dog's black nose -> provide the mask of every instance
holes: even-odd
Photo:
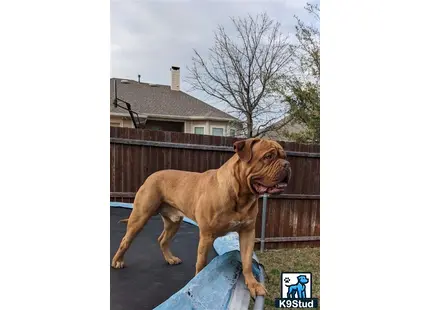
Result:
[[[287,162],[285,159],[284,164],[284,168],[286,169],[290,168],[290,164],[288,160]]]

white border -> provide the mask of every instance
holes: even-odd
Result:
[[[430,166],[428,162],[429,146],[428,139],[429,133],[428,74],[430,70],[428,58],[430,54],[428,40],[422,39],[428,37],[428,2],[404,2],[369,0],[356,2],[325,0],[321,6],[321,66],[323,70],[321,80],[321,300],[321,309],[421,309],[428,294],[429,264],[429,201],[426,195],[429,186]],[[407,280],[414,284],[414,294],[403,294],[402,290]],[[402,272],[406,272],[408,280],[399,279]]]
[[[3,117],[0,130],[2,149],[0,153],[3,222],[0,226],[0,235],[3,252],[0,262],[3,267],[0,279],[2,290],[0,301],[0,309],[109,309],[110,300],[109,267],[109,119],[109,45],[110,25],[109,2],[90,2],[79,0],[71,2],[41,1],[2,2],[0,6],[0,19],[1,39],[3,48],[0,59],[2,92],[3,112],[13,112],[13,116]]]

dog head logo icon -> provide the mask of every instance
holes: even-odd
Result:
[[[282,298],[297,299],[304,299],[312,297],[312,273],[282,273],[282,286],[281,290]]]
[[[314,308],[318,308],[318,298],[312,297],[312,274],[309,272],[281,272],[281,298],[275,298],[275,308],[290,308],[295,309]]]

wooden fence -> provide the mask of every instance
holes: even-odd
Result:
[[[110,181],[111,201],[133,202],[135,193],[149,175],[159,170],[166,169],[174,169],[201,172],[218,168],[234,154],[232,146],[237,138],[190,134],[184,133],[146,130],[140,129],[111,127],[110,152],[111,156],[110,169]],[[319,246],[320,220],[319,179],[319,145],[309,145],[280,142],[286,151],[292,168],[292,178],[285,194],[269,197],[268,201],[265,240],[265,248],[276,248],[310,246]],[[260,240],[262,199],[259,199],[259,212],[256,229],[257,247]]]

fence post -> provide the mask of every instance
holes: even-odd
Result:
[[[264,252],[265,234],[266,214],[267,210],[267,199],[268,195],[264,193],[263,198],[262,217],[261,229],[260,244],[260,252]]]

